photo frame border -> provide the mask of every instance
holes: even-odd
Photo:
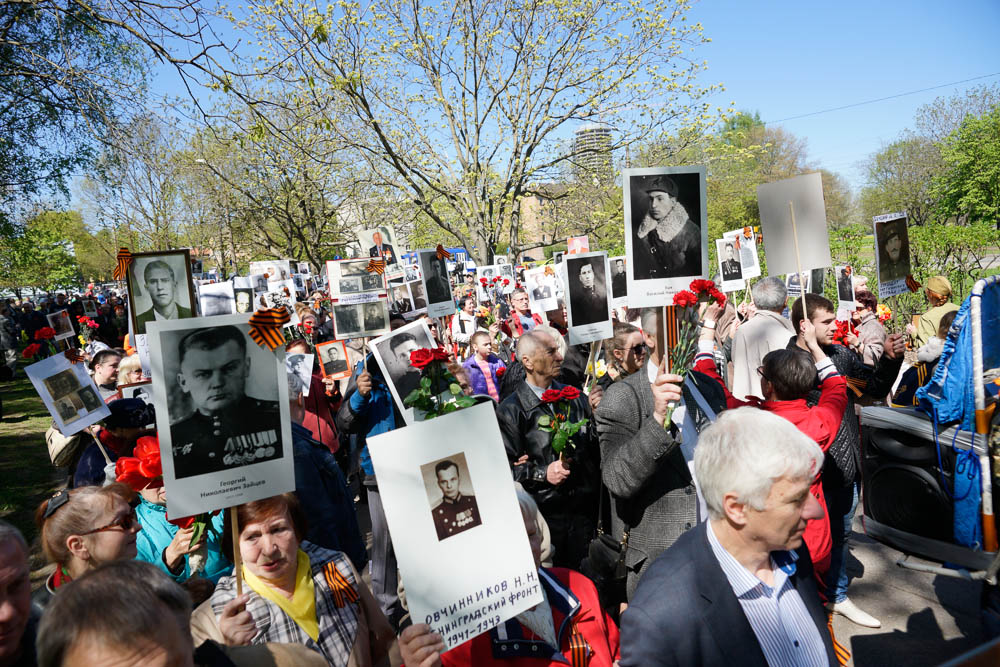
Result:
[[[174,249],[163,251],[156,251],[133,253],[132,258],[125,276],[126,293],[131,329],[137,335],[145,335],[145,332],[138,332],[134,297],[132,291],[132,281],[130,277],[134,275],[136,264],[135,260],[166,255],[184,254],[185,258],[184,264],[189,298],[189,306],[193,317],[184,319],[195,319],[200,308],[200,303],[194,286],[191,263],[190,249],[184,249]]]

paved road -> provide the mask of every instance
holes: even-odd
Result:
[[[848,594],[856,604],[882,621],[882,627],[878,629],[862,628],[839,616],[834,616],[834,628],[837,639],[852,652],[852,664],[858,667],[890,665],[904,665],[914,667],[939,664],[983,643],[978,612],[981,583],[908,570],[895,565],[902,554],[861,534],[860,518],[855,520],[855,530],[848,570],[852,580]]]

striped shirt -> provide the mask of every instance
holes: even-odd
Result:
[[[771,561],[775,585],[770,587],[750,572],[722,547],[714,534],[712,522],[708,521],[707,529],[709,543],[758,641],[767,662],[770,667],[799,666],[825,666],[829,664],[827,653],[818,629],[809,612],[790,579],[796,568],[797,553],[788,551],[772,552]]]

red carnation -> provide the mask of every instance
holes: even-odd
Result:
[[[90,328],[95,329],[99,327],[99,324],[95,321],[93,319],[87,318],[85,324],[88,328]]]
[[[486,286],[488,282],[488,279],[485,277],[481,277],[479,280],[483,286]]]
[[[570,386],[566,386],[560,392],[562,399],[567,400],[575,400],[580,396],[581,392],[577,389]]]
[[[22,357],[26,359],[32,358],[37,354],[41,347],[39,343],[32,343],[26,347],[22,352]]]
[[[497,378],[498,379],[502,378],[506,371],[506,367],[498,367],[495,373],[495,374]]]
[[[415,368],[422,370],[431,362],[434,360],[434,354],[430,349],[420,348],[410,353],[410,364]]]
[[[193,515],[191,516],[185,517],[177,519],[172,519],[167,517],[168,522],[182,529],[186,529],[191,527],[194,523],[198,515]]]
[[[522,287],[521,283],[520,282],[518,282],[514,284],[516,289],[521,289]]]
[[[562,399],[562,392],[558,390],[550,389],[544,391],[541,397],[541,402],[549,404],[554,403]]]
[[[505,279],[507,278],[503,279],[503,285],[505,286],[509,285],[509,279]]]
[[[141,462],[138,458],[132,457],[122,457],[117,460],[115,465],[116,481],[123,482],[135,491],[140,491],[149,487],[152,480],[144,474],[141,469]]]
[[[50,327],[42,327],[36,332],[35,336],[35,340],[47,340],[52,339],[55,335],[55,330]]]
[[[699,295],[711,292],[715,287],[714,281],[702,279],[695,279],[690,284],[690,290]]]
[[[495,277],[492,279],[492,283],[495,284],[501,279],[499,277]]]
[[[681,307],[692,306],[698,304],[698,297],[693,293],[687,290],[683,290],[674,295],[673,300],[673,305]]]
[[[717,302],[720,307],[724,307],[726,302],[726,295],[716,288],[712,288],[709,292],[711,298]]]
[[[139,468],[143,475],[152,480],[162,476],[162,469],[158,439],[156,436],[145,436],[138,439],[134,452],[135,457],[139,459],[140,464]]]

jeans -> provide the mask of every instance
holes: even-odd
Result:
[[[858,504],[858,483],[838,489],[824,489],[831,529],[832,549],[829,569],[824,577],[824,595],[828,602],[839,603],[847,599],[848,578],[846,565],[853,520]]]

